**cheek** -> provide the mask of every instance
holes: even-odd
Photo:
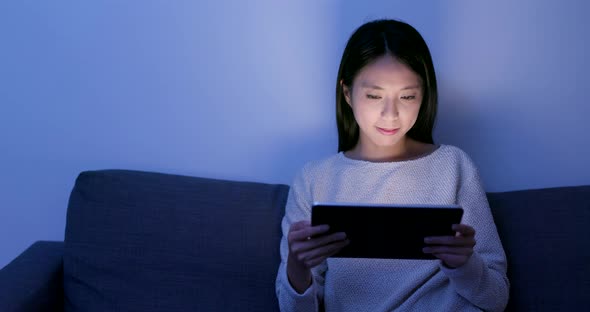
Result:
[[[367,117],[366,107],[362,107],[361,105],[357,105],[352,107],[353,109],[354,118],[359,125],[363,124]]]
[[[420,105],[418,104],[415,104],[411,105],[407,105],[402,108],[400,108],[400,115],[403,115],[403,118],[408,127],[412,127],[417,119],[418,115],[419,115]]]
[[[405,111],[403,112],[409,115],[417,115],[419,112],[420,108],[420,104],[418,103],[409,103],[401,105],[400,106],[400,110],[401,110]]]
[[[376,107],[375,103],[372,103],[366,100],[365,98],[361,97],[354,97],[352,100],[351,106],[352,110],[356,113],[361,113],[363,114],[370,111],[375,109]]]
[[[359,123],[365,121],[369,122],[374,121],[379,118],[381,114],[381,110],[380,106],[375,103],[360,102],[356,102],[353,107],[353,111],[358,124]]]

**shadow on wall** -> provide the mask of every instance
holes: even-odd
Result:
[[[275,177],[277,172],[283,172],[281,179],[278,183],[291,184],[295,176],[303,166],[310,161],[324,158],[337,152],[337,137],[336,126],[332,127],[324,127],[302,134],[302,132],[294,133],[290,136],[281,138],[280,142],[272,142],[271,146],[275,146],[274,153],[263,158],[266,165],[260,166],[269,171],[261,174],[261,175],[269,177],[265,180],[269,182],[274,175]]]
[[[503,131],[501,123],[502,118],[499,117],[500,112],[493,103],[503,100],[501,95],[476,99],[461,91],[461,86],[450,83],[439,77],[439,107],[434,136],[436,144],[444,144],[457,146],[466,152],[478,167],[485,188],[489,191],[496,189],[498,185],[507,184],[506,180],[512,179],[507,176],[516,163],[506,155],[505,146],[506,142],[499,142],[498,131]],[[524,148],[523,145],[515,148]]]

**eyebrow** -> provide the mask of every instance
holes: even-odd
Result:
[[[383,90],[385,89],[377,85],[372,84],[362,83],[361,86],[363,88],[379,90]],[[418,85],[410,85],[412,86],[407,86],[401,89],[401,90],[420,89],[420,86]]]

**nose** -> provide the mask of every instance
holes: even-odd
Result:
[[[399,114],[398,105],[395,100],[388,100],[387,102],[386,100],[381,113],[382,118],[387,119],[391,119],[396,120],[399,116]]]

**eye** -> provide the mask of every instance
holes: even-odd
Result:
[[[410,95],[406,96],[402,96],[401,99],[406,100],[412,100],[416,99],[416,96],[414,95]]]
[[[377,95],[367,94],[367,98],[370,99],[375,99],[373,100],[377,99],[381,99],[381,97]]]

